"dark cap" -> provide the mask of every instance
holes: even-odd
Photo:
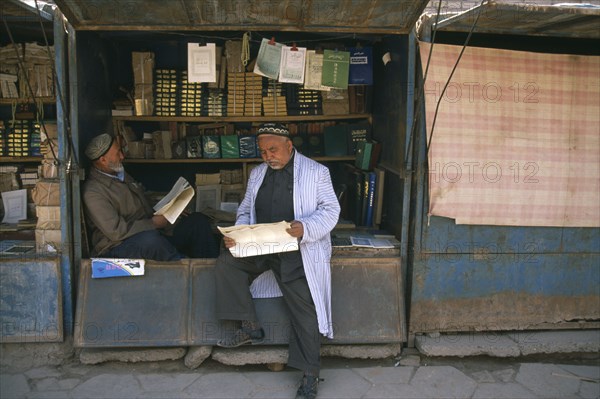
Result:
[[[280,123],[265,123],[260,125],[256,135],[258,136],[267,134],[270,135],[275,135],[289,138],[290,134],[288,128],[284,125]]]
[[[85,150],[86,155],[92,162],[99,158],[106,154],[112,145],[114,140],[114,137],[106,133],[103,133],[93,138],[88,145]]]

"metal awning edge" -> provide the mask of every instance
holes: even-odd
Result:
[[[437,26],[437,30],[459,31],[464,30],[459,28],[452,29],[453,25],[468,22],[468,26],[474,21],[478,14],[491,16],[495,11],[499,16],[503,12],[521,13],[522,20],[528,19],[523,15],[532,13],[539,14],[552,14],[556,15],[560,13],[566,17],[572,16],[571,20],[578,17],[583,22],[581,26],[588,23],[589,17],[593,18],[597,17],[600,23],[600,7],[582,7],[567,5],[546,5],[524,4],[515,4],[503,3],[492,1],[487,1],[480,5],[476,6],[458,14],[453,15],[438,22]],[[510,33],[503,30],[500,31],[492,26],[482,24],[482,20],[480,18],[474,32],[497,33],[503,34]],[[514,31],[510,32],[514,34],[529,34],[525,30],[514,27]],[[537,34],[543,34],[543,27],[535,29]],[[436,25],[432,15],[431,25],[433,29]],[[572,37],[581,37],[575,32],[573,32]],[[572,23],[578,23],[577,20]],[[598,35],[593,37],[597,39]]]

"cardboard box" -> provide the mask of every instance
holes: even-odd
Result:
[[[127,143],[127,157],[130,158],[141,159],[145,158],[145,143],[141,141],[133,141]]]
[[[40,167],[40,171],[38,174],[44,179],[57,179],[58,177],[58,166],[56,162],[56,161],[48,159],[43,159],[41,164]]]
[[[32,199],[35,204],[39,206],[60,206],[60,194],[59,181],[55,180],[42,180],[38,181],[32,191]]]
[[[155,159],[172,159],[171,135],[171,131],[156,131],[152,133],[153,140],[155,147]]]
[[[62,238],[61,234],[61,230],[57,230],[37,229],[37,227],[35,231],[36,251],[38,253],[48,253],[59,252],[61,249]]]
[[[219,173],[215,173],[211,174],[196,174],[196,178],[195,182],[196,186],[209,185],[215,185],[220,184],[221,174]]]
[[[60,218],[61,214],[60,210],[60,206],[36,206],[36,211],[37,221],[36,228],[42,230],[60,230]]]
[[[154,53],[150,52],[132,52],[132,65],[134,77],[134,84],[137,85],[139,84],[152,86],[153,82],[153,77],[155,66],[155,62]],[[136,98],[142,98],[137,96],[136,96]]]

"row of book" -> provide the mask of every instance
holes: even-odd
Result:
[[[166,130],[143,134],[147,138],[142,141],[130,126],[126,126],[122,120],[117,123],[119,133],[125,139],[126,155],[130,158],[163,159],[198,158],[255,158],[259,156],[255,133],[258,126],[249,124],[218,123],[208,124],[170,124]],[[364,142],[371,143],[371,127],[368,122],[344,123],[337,124],[334,120],[321,122],[293,123],[288,125],[292,141],[298,151],[308,156],[358,156],[362,154],[359,150],[359,143]],[[377,158],[374,150],[372,158]]]
[[[154,76],[154,84],[142,86],[147,92],[143,99],[145,106],[136,110],[136,114],[141,115],[151,114],[158,116],[284,116],[338,114],[358,114],[370,112],[371,102],[371,86],[351,86],[347,89],[342,89],[325,92],[305,89],[298,85],[277,82],[249,72],[229,73],[226,89],[212,88],[206,83],[191,83],[187,81],[186,72],[170,69],[156,69]],[[133,116],[133,104],[124,107],[115,103],[112,116]]]
[[[381,223],[383,211],[383,199],[385,179],[385,173],[383,169],[375,167],[372,171],[365,171],[352,166],[353,165],[345,165],[346,169],[345,182],[342,186],[344,191],[341,195],[342,215],[345,219],[353,221],[356,226],[366,226],[370,227],[378,225]]]
[[[33,156],[41,156],[41,123],[29,120],[14,120],[5,124],[3,121],[0,121],[0,156],[20,157]]]

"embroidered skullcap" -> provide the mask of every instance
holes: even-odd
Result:
[[[281,136],[285,137],[289,137],[290,135],[288,128],[284,125],[280,123],[263,123],[259,128],[256,135],[259,136],[265,134]]]
[[[114,138],[110,134],[104,133],[93,138],[86,148],[85,153],[88,158],[93,161],[96,160],[106,154],[112,145]]]

